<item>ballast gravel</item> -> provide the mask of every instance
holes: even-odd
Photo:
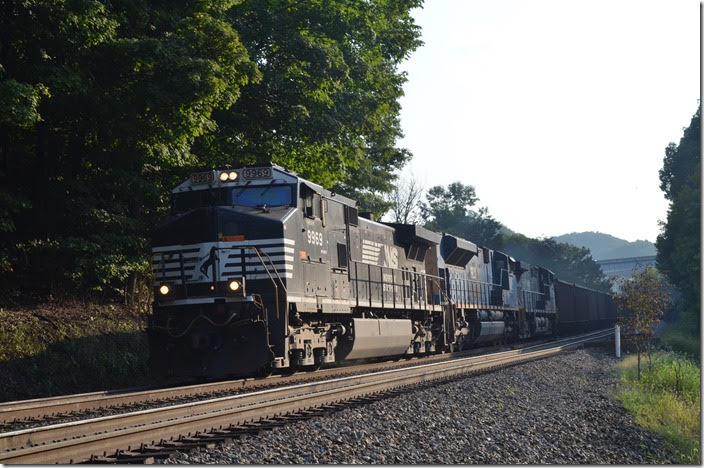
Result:
[[[219,445],[211,449],[197,449],[188,453],[176,452],[161,463],[238,464],[300,463],[451,464],[644,464],[669,462],[662,441],[654,435],[638,427],[619,402],[611,398],[617,380],[611,367],[616,359],[600,348],[588,348],[550,358],[420,389],[364,405],[266,430],[254,436],[243,436],[230,445]]]

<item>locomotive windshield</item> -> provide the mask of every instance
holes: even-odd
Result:
[[[255,207],[264,205],[268,207],[281,206],[291,206],[294,199],[294,185],[260,185],[256,186],[246,186],[231,188],[221,188],[175,193],[172,199],[172,214],[181,214],[197,208],[213,206],[238,206]]]
[[[292,185],[267,185],[265,186],[237,187],[232,189],[232,194],[231,199],[233,205],[255,207],[265,205],[269,207],[278,206],[289,206],[292,202]]]
[[[172,203],[172,210],[173,214],[180,214],[198,208],[212,206],[226,206],[230,204],[227,199],[229,190],[226,188],[216,188],[218,189],[201,190],[177,193],[173,194]]]

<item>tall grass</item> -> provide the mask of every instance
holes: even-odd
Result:
[[[672,352],[658,352],[653,357],[653,372],[648,371],[647,362],[643,368],[641,379],[637,379],[637,360],[635,356],[629,356],[617,365],[621,373],[617,396],[634,416],[638,424],[660,435],[665,441],[674,456],[680,463],[701,464],[700,429],[701,397],[700,386],[700,370],[697,363],[685,356]]]

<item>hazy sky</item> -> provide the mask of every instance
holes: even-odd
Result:
[[[425,45],[418,49],[402,67],[409,74],[402,103],[401,121],[405,136],[398,145],[409,149],[415,156],[402,175],[412,173],[427,187],[457,181],[475,186],[481,205],[508,227],[531,237],[547,237],[577,231],[602,231],[628,240],[645,239],[654,241],[659,231],[658,220],[666,219],[667,204],[659,188],[658,174],[668,142],[678,142],[698,105],[700,72],[700,8],[697,0],[625,1],[426,0],[424,7],[413,12]]]

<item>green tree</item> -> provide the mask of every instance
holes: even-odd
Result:
[[[696,110],[678,145],[671,143],[666,147],[663,167],[659,172],[661,183],[660,187],[670,203],[666,219],[656,243],[657,253],[656,267],[669,279],[679,293],[678,305],[680,321],[697,334],[701,328],[700,310],[701,286],[701,271],[700,267],[701,255],[701,142],[700,109]]]
[[[389,207],[382,196],[393,188],[393,175],[411,155],[395,145],[400,135],[399,100],[406,77],[397,67],[419,44],[419,30],[409,13],[421,0],[372,0],[368,2],[272,0],[257,1],[219,0],[210,1],[80,0],[0,1],[0,262],[1,288],[31,284],[34,290],[110,291],[131,297],[140,277],[149,270],[149,233],[167,210],[170,189],[195,168],[273,161],[286,166],[334,190],[361,199],[361,206],[379,214]]]
[[[638,380],[641,375],[641,352],[646,350],[649,362],[649,369],[652,373],[652,342],[655,334],[654,327],[662,318],[665,310],[670,301],[669,287],[665,280],[653,267],[636,271],[630,278],[621,280],[619,284],[621,292],[615,297],[618,305],[622,324],[628,333],[633,334],[632,338],[637,348],[638,358]]]
[[[396,148],[396,141],[401,135],[398,103],[406,77],[397,66],[421,44],[419,27],[414,23],[409,11],[421,4],[419,0],[374,0],[359,3],[346,0],[314,1],[280,0],[244,1],[227,12],[229,21],[238,32],[262,74],[261,81],[244,88],[238,102],[230,108],[215,113],[215,130],[199,138],[193,150],[210,164],[231,163],[275,162],[296,171],[303,176],[359,201],[361,208],[379,215],[389,207],[381,195],[392,190],[395,171],[411,157],[407,150]]]
[[[483,207],[474,209],[478,200],[473,186],[465,185],[460,182],[453,182],[446,187],[434,186],[426,193],[426,199],[421,205],[422,214],[426,221],[425,227],[440,232],[445,232],[462,237],[480,245],[496,249],[501,247],[501,230],[503,226],[490,215],[487,208]]]
[[[0,234],[15,281],[31,275],[38,287],[51,287],[57,282],[76,288],[127,292],[148,266],[148,233],[164,210],[168,189],[178,180],[187,166],[197,164],[197,157],[189,150],[195,138],[213,129],[212,111],[233,105],[243,85],[258,79],[258,72],[225,15],[232,6],[232,1],[192,2],[151,2],[128,0],[111,2],[46,0],[34,2],[8,1],[0,5],[0,115],[13,117],[0,120],[3,191],[15,201],[15,208],[0,213],[13,226]],[[16,204],[27,199],[28,211]]]

